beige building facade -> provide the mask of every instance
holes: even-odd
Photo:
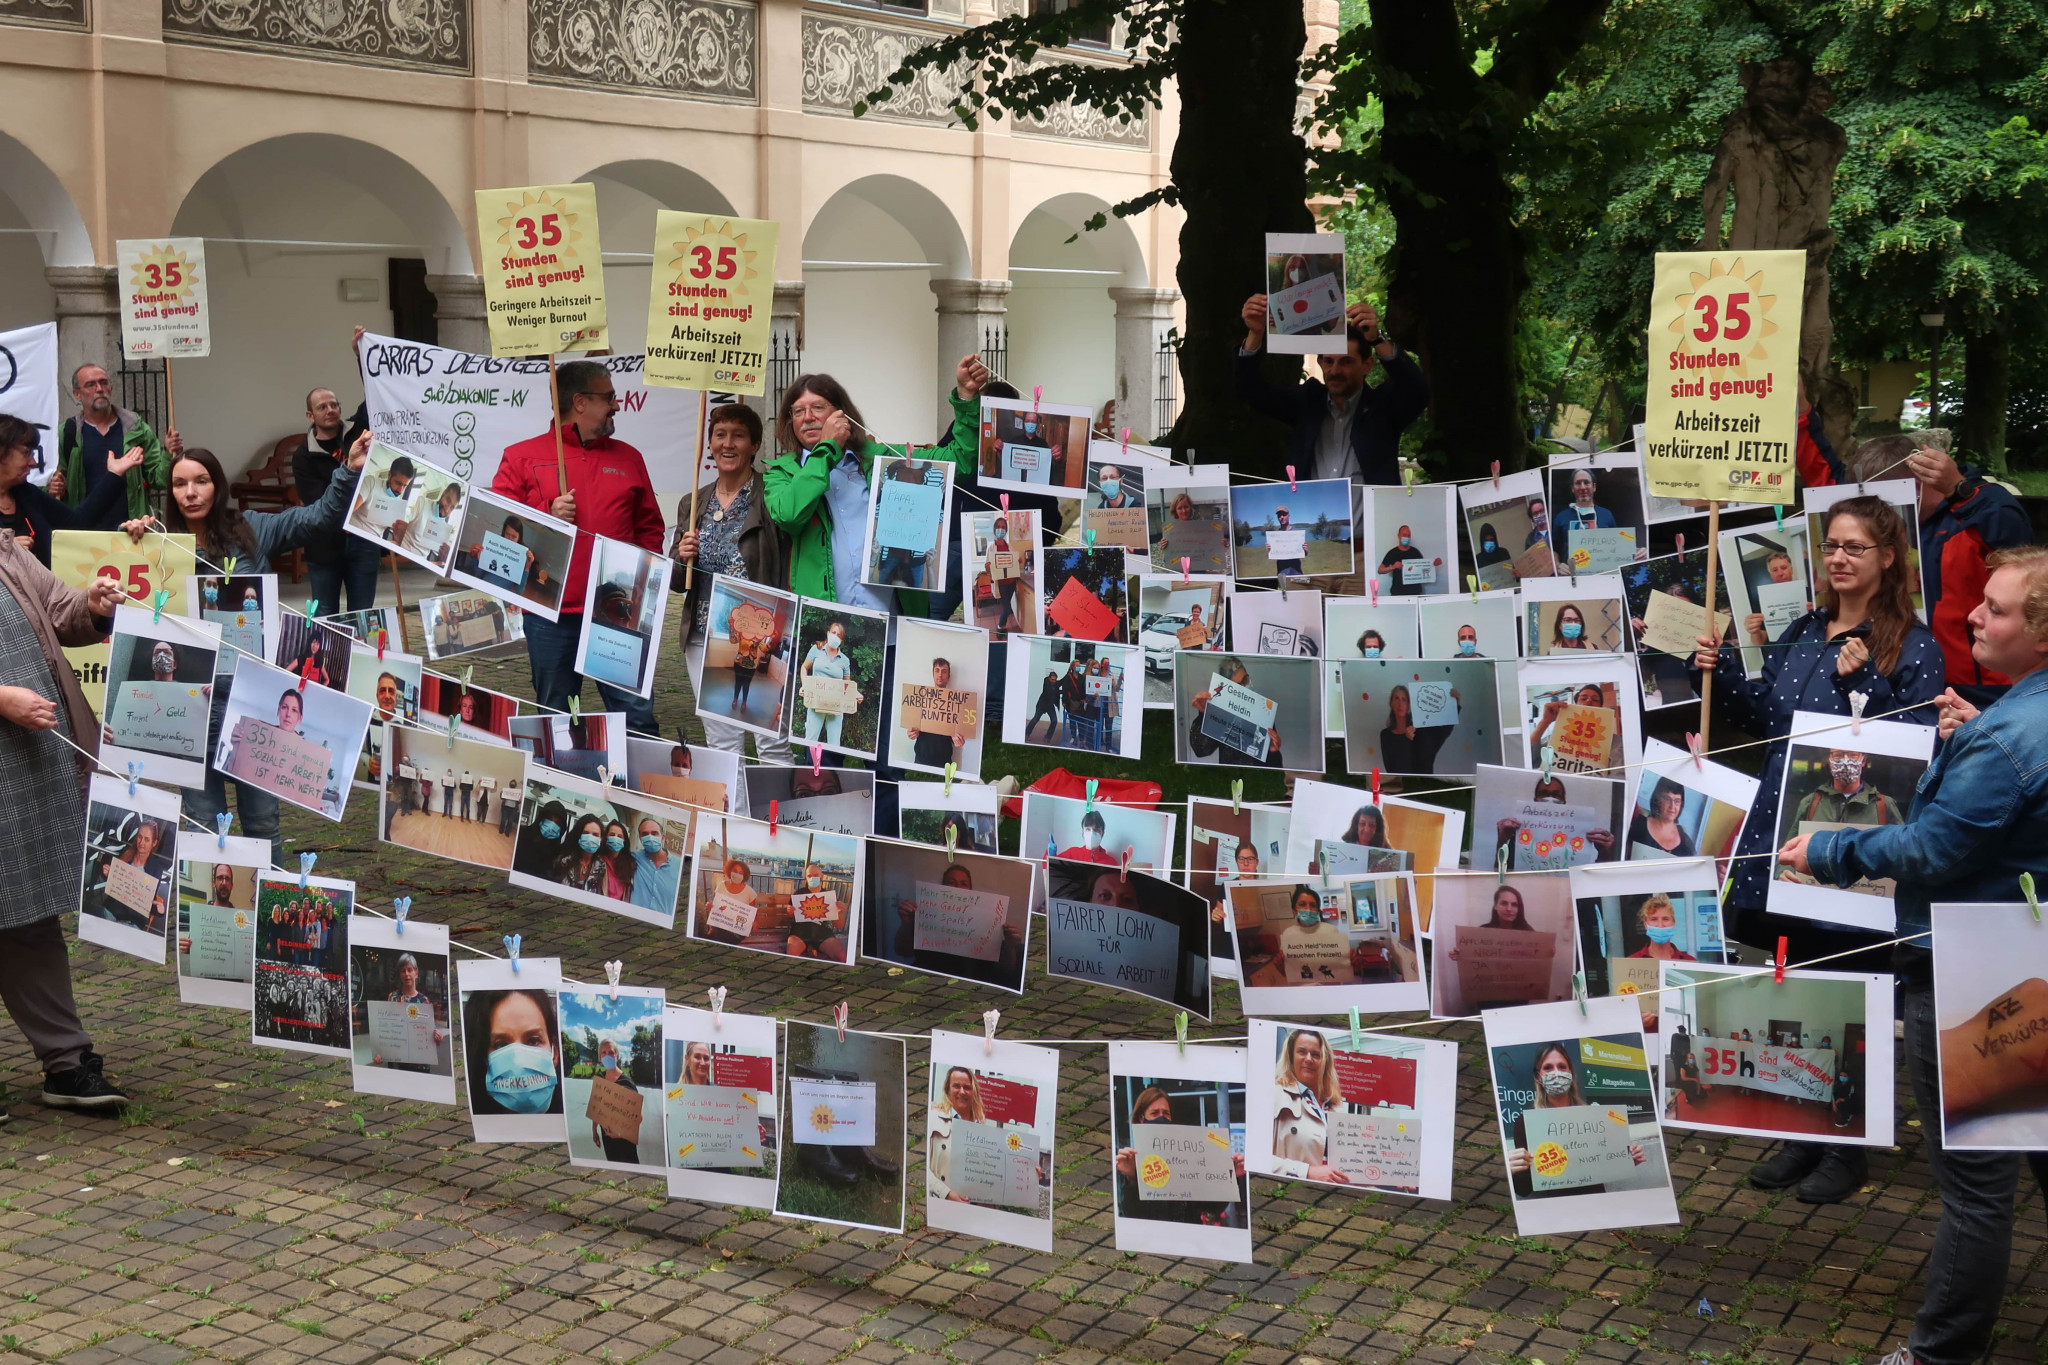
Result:
[[[862,119],[851,108],[915,46],[993,15],[985,0],[858,4],[813,0],[75,0],[0,0],[0,330],[56,318],[64,370],[83,360],[120,364],[113,265],[116,239],[173,235],[207,238],[214,353],[175,365],[177,426],[235,472],[301,425],[305,390],[333,386],[351,407],[362,391],[347,343],[352,325],[486,351],[472,193],[480,188],[591,180],[597,187],[615,348],[637,351],[645,326],[654,215],[659,208],[728,212],[780,222],[776,342],[785,369],[828,370],[844,380],[873,430],[891,440],[933,441],[954,362],[970,349],[1001,357],[1011,381],[1052,401],[1098,405],[1113,396],[1137,440],[1171,420],[1171,372],[1160,350],[1175,322],[1178,211],[1160,208],[1083,233],[1085,219],[1166,182],[1177,112],[1172,92],[1144,123],[1119,125],[1089,110],[1063,110],[1040,123],[958,126],[946,78],[925,79]],[[1113,33],[1048,60],[1122,62]]]

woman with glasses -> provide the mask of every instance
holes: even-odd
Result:
[[[125,474],[144,463],[145,449],[137,444],[120,456],[106,455],[105,466],[110,477],[100,480],[76,509],[29,481],[29,474],[42,460],[41,434],[37,427],[18,417],[0,413],[0,530],[11,531],[46,569],[50,564],[51,534],[56,530],[95,530],[105,518],[117,513],[126,494]]]
[[[1866,695],[1865,717],[1935,725],[1934,701],[1944,689],[1944,662],[1939,646],[1913,610],[1917,569],[1899,511],[1877,497],[1845,498],[1820,515],[1818,608],[1802,616],[1765,649],[1761,678],[1748,680],[1737,649],[1702,635],[1694,670],[1716,670],[1713,698],[1723,721],[1771,741],[1757,798],[1744,829],[1724,909],[1728,934],[1769,953],[1781,937],[1788,941],[1788,960],[1795,962],[1867,947],[1883,936],[1764,912],[1779,819],[1778,805],[1795,711],[1850,716],[1852,692]],[[1786,1142],[1774,1156],[1751,1169],[1750,1182],[1761,1189],[1794,1187],[1803,1203],[1834,1203],[1859,1189],[1868,1169],[1863,1148]],[[1871,953],[1868,961],[1851,958],[1829,963],[1828,970],[1886,972],[1891,968],[1888,954]]]

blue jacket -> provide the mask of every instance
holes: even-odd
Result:
[[[1923,933],[1930,928],[1929,908],[1932,901],[2010,903],[2022,899],[2016,879],[2023,871],[2048,884],[2048,669],[2038,670],[2014,684],[1999,700],[1953,734],[1921,777],[1903,825],[1823,831],[1808,841],[1808,861],[1816,878],[1843,887],[1864,876],[1895,878],[1899,936]]]
[[[1917,623],[1908,631],[1892,674],[1878,673],[1872,660],[1846,678],[1836,672],[1840,643],[1827,639],[1828,615],[1825,607],[1805,614],[1788,627],[1775,645],[1765,649],[1762,677],[1747,679],[1736,648],[1721,649],[1715,677],[1714,700],[1729,720],[1771,742],[1757,797],[1744,826],[1726,905],[1750,913],[1763,912],[1773,860],[1767,856],[1777,849],[1778,804],[1794,712],[1850,715],[1849,693],[1861,692],[1869,696],[1864,715],[1872,719],[1905,706],[1917,709],[1883,718],[1908,723],[1935,724],[1934,700],[1943,690],[1943,657],[1930,631]]]

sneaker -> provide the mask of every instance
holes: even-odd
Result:
[[[1801,1202],[1811,1204],[1828,1204],[1842,1201],[1858,1191],[1868,1175],[1868,1158],[1860,1147],[1830,1146],[1823,1149],[1822,1158],[1811,1174],[1798,1183],[1794,1194]]]
[[[63,1072],[45,1073],[42,1094],[43,1103],[53,1107],[107,1112],[129,1104],[128,1098],[105,1079],[104,1075],[88,1066],[82,1065]]]
[[[1908,1348],[1903,1347],[1884,1355],[1875,1365],[1917,1365],[1916,1361]]]
[[[1747,1179],[1752,1187],[1765,1190],[1777,1190],[1793,1187],[1818,1168],[1826,1148],[1816,1144],[1786,1142],[1770,1157],[1752,1167]]]

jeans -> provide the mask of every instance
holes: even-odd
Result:
[[[184,815],[210,831],[217,831],[216,817],[228,809],[226,787],[231,781],[236,789],[236,806],[243,836],[268,840],[271,846],[270,862],[283,868],[282,842],[280,837],[279,798],[274,794],[226,776],[209,765],[203,787],[182,789]],[[209,755],[218,754],[224,717],[231,695],[231,679],[215,679],[209,738]]]
[[[1943,1149],[1941,1138],[1938,1044],[1931,984],[1907,984],[1902,991],[1905,1058],[1930,1165],[1942,1199],[1942,1212],[1927,1270],[1925,1296],[1908,1344],[1920,1365],[1973,1365],[1986,1353],[2002,1304],[2009,1269],[2018,1180],[2023,1155],[2041,1188],[2048,1191],[2048,1153]]]
[[[584,679],[572,668],[582,625],[582,614],[565,612],[559,622],[550,622],[532,612],[525,615],[525,636],[536,699],[543,708],[567,714],[571,697],[580,696]],[[597,689],[606,711],[624,711],[628,730],[645,735],[659,734],[652,701],[598,682]]]
[[[341,558],[329,563],[315,563],[308,555],[309,598],[319,601],[321,614],[366,610],[374,606],[383,553],[376,544],[350,534],[346,539]],[[345,586],[347,599],[345,609],[342,600]]]

